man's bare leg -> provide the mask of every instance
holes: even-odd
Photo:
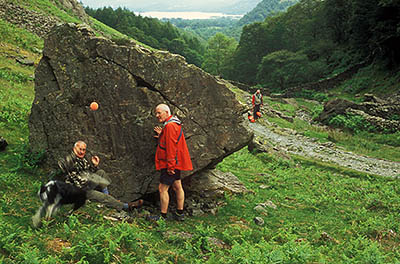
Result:
[[[183,210],[184,204],[184,200],[185,196],[181,181],[182,180],[175,180],[173,184],[173,188],[176,194],[177,204],[177,209],[179,210]]]
[[[166,214],[167,214],[169,202],[169,196],[168,191],[170,186],[160,183],[159,186],[160,201],[161,213]]]

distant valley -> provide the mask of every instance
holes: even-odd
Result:
[[[100,8],[106,6],[110,6],[114,8],[125,7],[134,12],[195,12],[218,13],[222,13],[232,15],[243,15],[256,7],[262,0],[205,0],[201,1],[185,0],[186,1],[178,0],[172,0],[168,1],[160,0],[149,1],[145,0],[137,0],[133,2],[125,1],[115,1],[115,3],[106,3],[103,1],[82,0],[83,6],[88,6],[92,8]]]

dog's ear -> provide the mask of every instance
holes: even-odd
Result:
[[[46,191],[47,187],[44,185],[43,184],[40,188],[40,193],[42,193]]]

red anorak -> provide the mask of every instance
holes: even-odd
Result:
[[[193,169],[191,160],[190,156],[182,129],[181,121],[178,118],[170,116],[164,123],[164,126],[159,136],[158,140],[158,144],[156,152],[155,159],[156,170],[166,169],[168,170],[172,170],[176,169],[184,171],[192,170]]]
[[[257,95],[257,93],[256,93],[254,94],[253,94],[252,98],[252,102],[253,108],[255,105],[259,105],[263,104],[263,97],[261,93]],[[255,97],[258,96],[258,98]]]

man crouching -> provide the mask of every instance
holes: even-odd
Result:
[[[85,157],[87,144],[83,141],[78,141],[74,144],[73,151],[64,159],[59,161],[58,164],[65,177],[65,182],[70,183],[86,191],[87,195],[87,199],[102,203],[107,207],[119,210],[130,211],[141,206],[143,204],[143,200],[138,200],[133,202],[125,203],[122,202],[110,195],[107,187],[112,182],[106,174],[104,170],[99,170],[98,167],[101,159],[97,156],[93,156],[90,161]]]

